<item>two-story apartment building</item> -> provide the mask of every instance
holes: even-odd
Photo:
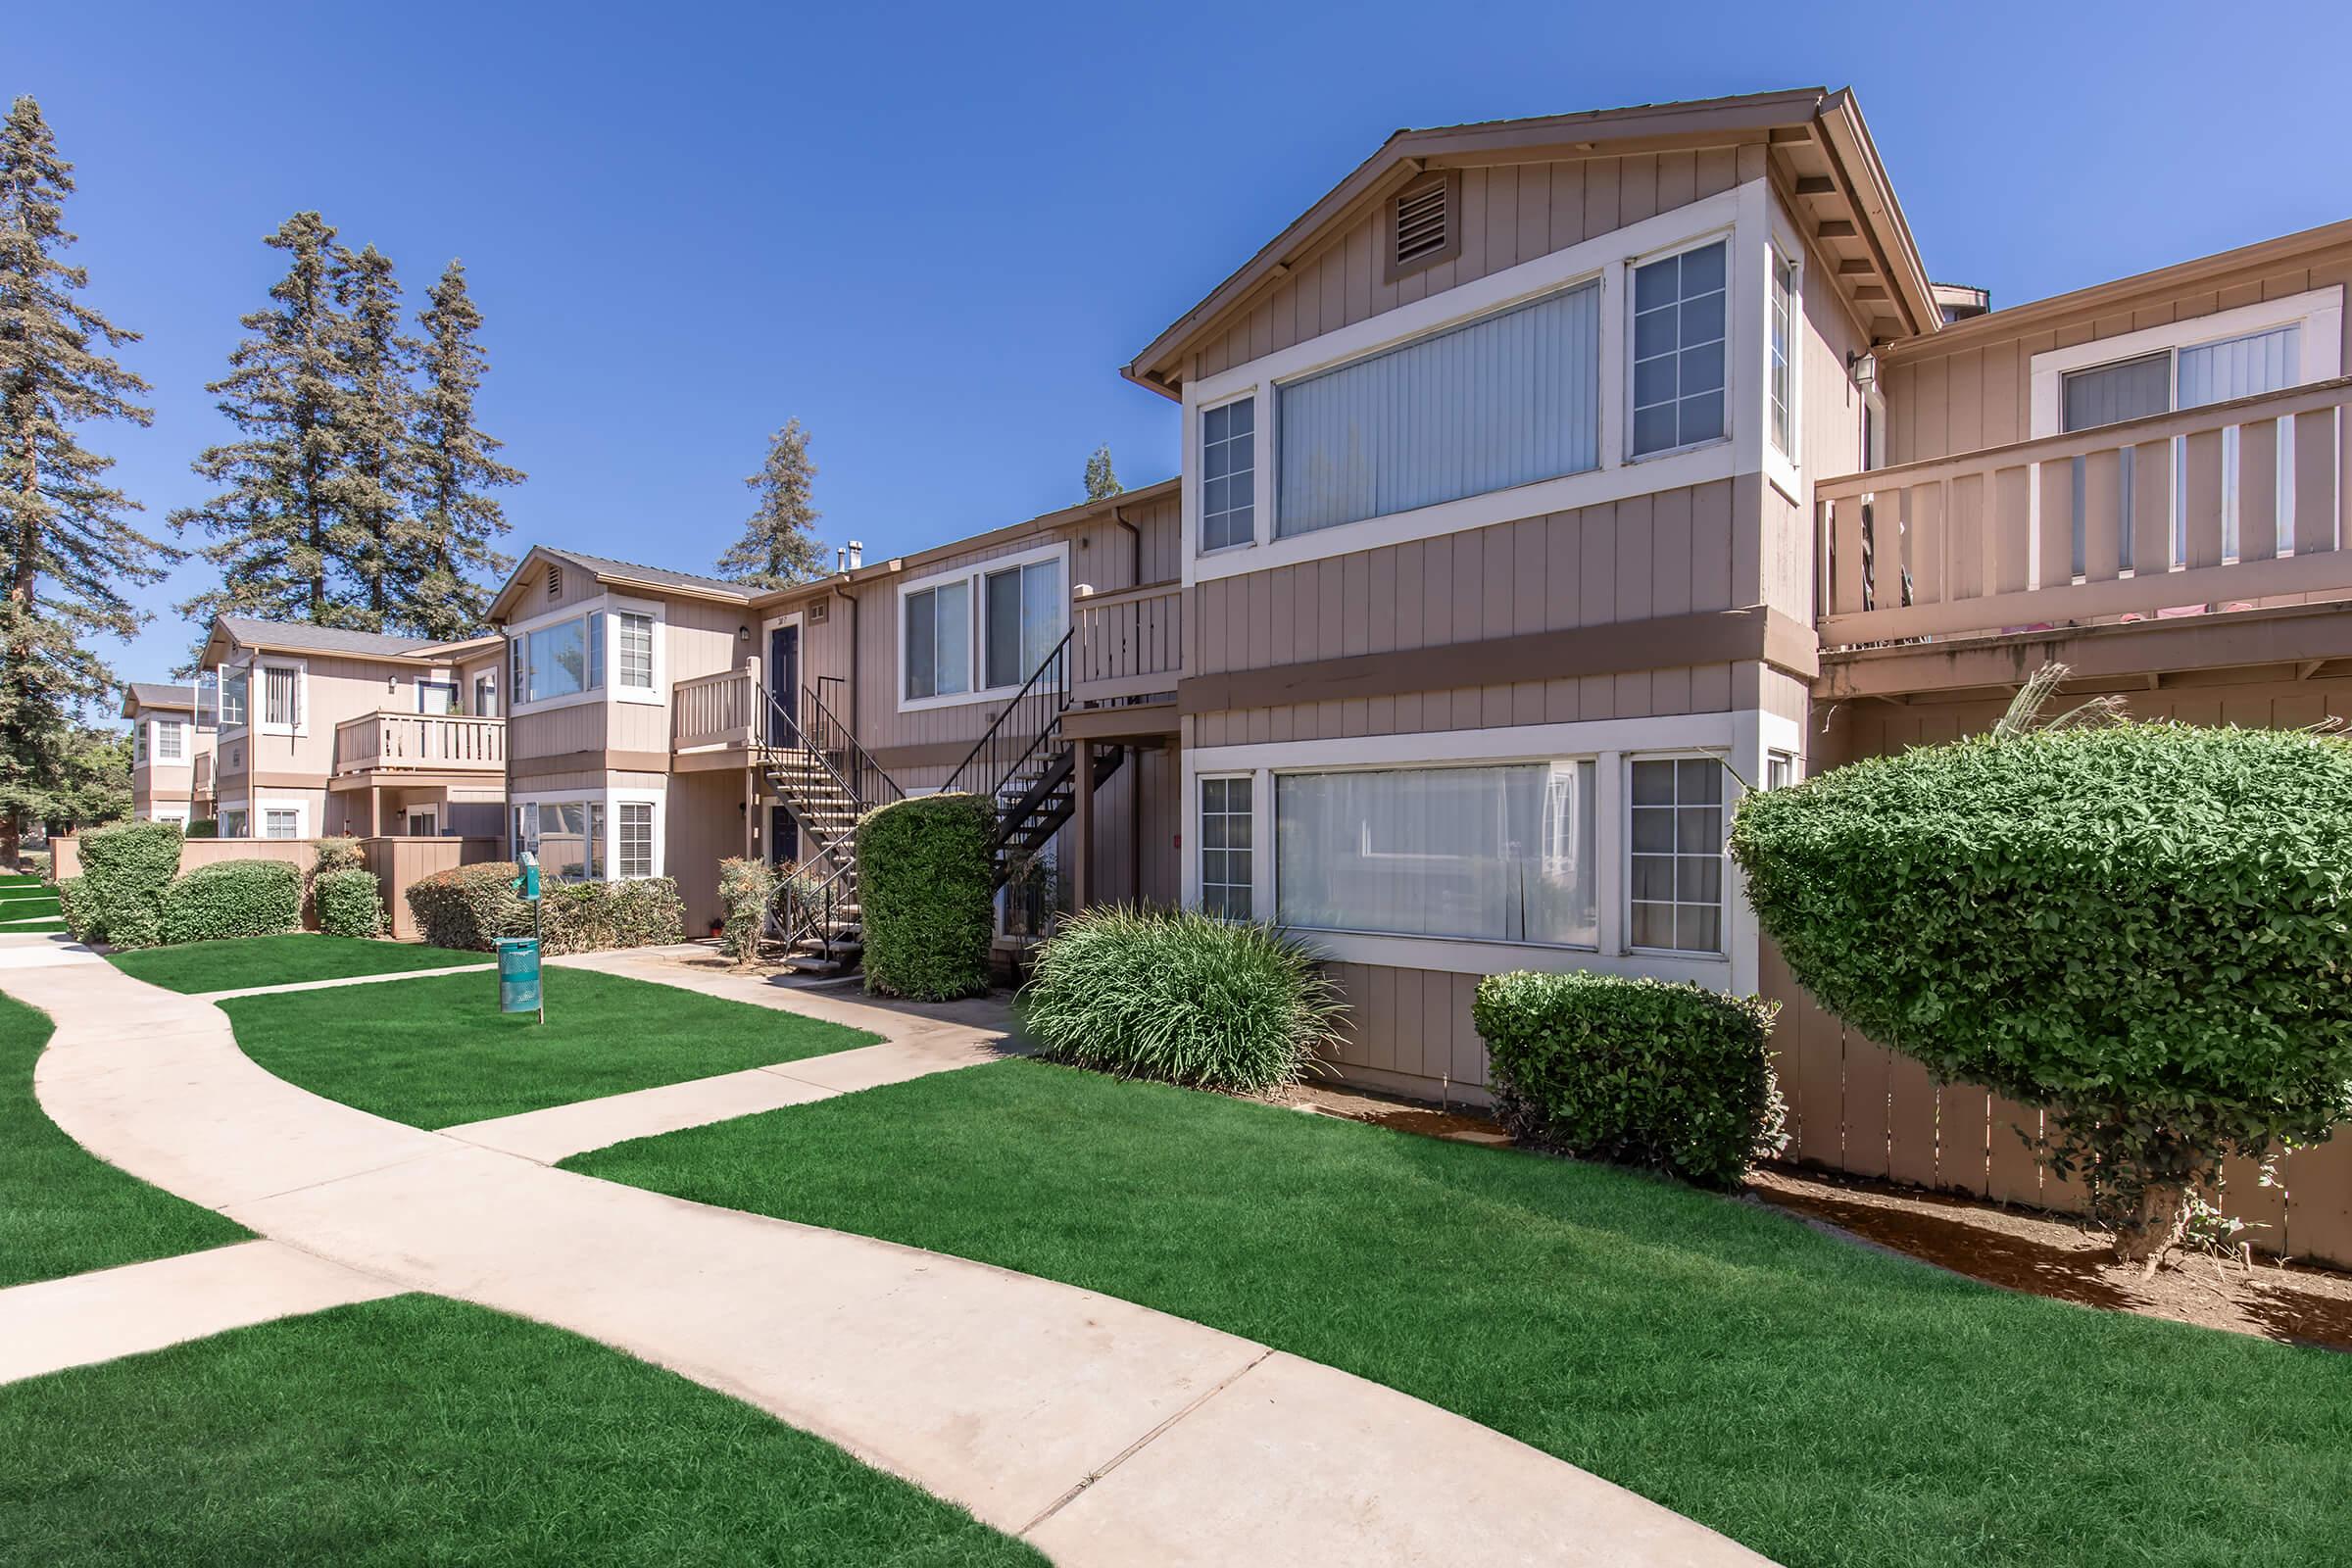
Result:
[[[128,682],[120,713],[128,723],[132,745],[132,815],[136,820],[185,822],[211,816],[215,729],[198,721],[199,688],[193,683]]]
[[[1487,1074],[1468,1005],[1479,977],[1511,967],[1592,968],[1783,995],[1791,1056],[1821,1028],[1763,946],[1722,847],[1738,796],[1862,754],[1986,725],[2024,675],[2054,658],[2146,712],[2271,725],[2318,721],[2352,703],[2344,290],[2352,275],[2350,223],[1998,312],[1976,289],[1932,283],[1851,93],[1812,90],[1398,133],[1143,350],[1124,374],[1179,405],[1184,456],[1179,479],[773,592],[541,547],[499,597],[514,706],[512,830],[580,875],[677,875],[697,928],[714,912],[716,859],[747,852],[805,862],[838,897],[795,935],[837,954],[858,925],[847,824],[896,795],[951,786],[998,796],[1009,860],[1051,858],[1070,903],[1138,898],[1284,923],[1328,953],[1353,1007],[1343,1068],[1376,1086],[1478,1099]]]
[[[503,642],[494,636],[448,643],[222,614],[216,618],[199,660],[217,695],[218,712],[198,716],[215,723],[213,802],[220,837],[301,839],[330,835],[498,835],[506,786],[501,689]]]

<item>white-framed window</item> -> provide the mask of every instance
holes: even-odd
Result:
[[[1628,764],[1629,830],[1628,943],[1635,950],[1709,954],[1723,953],[1726,799],[1723,762],[1713,757],[1637,758]]]
[[[182,762],[186,757],[184,723],[176,718],[160,718],[155,721],[155,735],[156,739],[155,758],[160,762]]]
[[[1769,257],[1770,298],[1768,317],[1769,359],[1768,391],[1768,428],[1773,447],[1793,463],[1796,459],[1796,406],[1794,381],[1800,292],[1798,261],[1783,256],[1776,245]]]
[[[515,838],[518,851],[526,849],[539,858],[543,879],[562,881],[595,881],[604,879],[605,806],[601,800],[535,801],[515,806]]]
[[[1012,556],[978,562],[904,585],[900,591],[901,669],[899,707],[904,710],[1009,696],[1026,683],[1058,646],[1068,629],[1068,546],[1057,544]]]
[[[495,672],[486,670],[475,674],[472,684],[472,710],[475,716],[498,716],[497,678]]]
[[[419,679],[416,684],[417,712],[428,715],[448,715],[460,712],[459,687],[454,680]]]
[[[260,809],[261,837],[271,840],[296,840],[305,837],[305,808],[299,804],[272,805],[265,803]]]
[[[1598,946],[1597,762],[1587,758],[1496,764],[1277,773],[1275,780],[1276,920],[1296,928],[1582,948]]]
[[[132,733],[133,747],[133,763],[134,767],[147,765],[150,748],[147,725],[143,724],[134,725]]]
[[[564,617],[532,628],[517,639],[518,665],[515,678],[518,700],[533,702],[574,695],[600,688],[603,684],[601,612]]]
[[[248,671],[242,667],[222,672],[220,681],[220,723],[223,728],[243,727],[246,723],[250,682]]]
[[[1635,458],[1681,450],[1723,438],[1727,434],[1728,238],[1719,238],[1632,268],[1630,451]]]
[[[1200,550],[1209,552],[1251,543],[1254,538],[1255,437],[1255,400],[1252,394],[1200,411],[1201,490],[1200,497]]]
[[[301,662],[267,660],[256,665],[261,724],[264,733],[303,734],[306,721],[307,665]]]
[[[244,838],[248,836],[249,813],[245,808],[221,808],[218,813],[218,834],[223,838]]]
[[[655,685],[654,658],[656,617],[650,612],[634,611],[616,612],[618,655],[616,685],[625,690],[653,691]]]
[[[621,879],[644,878],[654,876],[654,808],[650,802],[624,802],[616,804],[615,872]]]
[[[1774,751],[1767,754],[1765,784],[1766,790],[1775,790],[1790,786],[1797,781],[1796,759],[1791,753]]]
[[[1200,780],[1200,864],[1201,909],[1215,917],[1245,921],[1253,918],[1252,902],[1253,868],[1253,777],[1245,775],[1205,776]]]

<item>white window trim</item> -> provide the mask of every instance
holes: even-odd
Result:
[[[1710,196],[1200,379],[1184,387],[1180,574],[1185,585],[1360,552],[1761,470],[1762,412],[1739,344],[1761,342],[1764,241],[1771,203],[1765,179],[1756,178]],[[1271,408],[1274,385],[1388,349],[1593,277],[1601,281],[1599,468],[1279,539],[1273,537],[1273,484],[1280,439]],[[1631,366],[1628,354],[1630,265],[1729,233],[1735,236],[1727,288],[1727,436],[1712,443],[1627,461]],[[1200,416],[1202,410],[1251,393],[1259,395],[1252,542],[1201,552]]]
[[[617,875],[618,805],[640,804],[652,807],[652,878],[666,875],[666,787],[628,785],[592,788],[551,788],[513,793],[505,802],[506,821],[504,831],[510,838],[510,852],[518,854],[522,846],[512,841],[516,809],[527,806],[534,808],[542,804],[596,804],[604,807],[604,830],[600,843],[604,883],[623,880]]]
[[[403,826],[408,836],[416,836],[415,830],[416,819],[420,816],[431,818],[435,826],[435,834],[439,835],[441,824],[441,808],[437,806],[408,806],[403,812]]]
[[[975,683],[984,675],[986,630],[983,578],[998,572],[1054,559],[1061,564],[1064,632],[1068,630],[1074,602],[1069,544],[1066,540],[1025,551],[958,564],[900,584],[897,591],[896,637],[892,673],[897,712],[909,712],[969,706],[1007,699],[1019,692],[1019,685],[977,687],[967,692],[912,699],[906,696],[906,600],[910,595],[961,579],[969,580],[969,670]]]
[[[251,824],[251,808],[245,799],[216,802],[214,819],[219,826],[219,836],[225,838],[243,838],[249,836]],[[228,818],[240,815],[245,817],[245,832],[232,834],[228,830]]]
[[[2332,379],[2342,374],[2343,285],[2338,284],[2033,355],[2029,363],[2031,437],[2035,439],[2061,433],[2064,376],[2070,372],[2161,352],[2172,355],[2176,403],[2179,354],[2181,350],[2292,325],[2301,325],[2299,384]]]
[[[307,660],[275,655],[258,655],[250,665],[247,695],[248,726],[265,735],[308,736],[312,710]],[[267,717],[267,675],[272,670],[293,670],[295,677],[294,699],[297,720],[291,724],[270,722]]]
[[[1260,528],[1264,507],[1270,505],[1274,482],[1264,473],[1271,447],[1271,411],[1266,399],[1277,390],[1270,381],[1262,385],[1251,385],[1224,397],[1206,400],[1186,409],[1183,421],[1194,445],[1186,452],[1184,492],[1194,497],[1190,504],[1193,518],[1184,553],[1197,558],[1211,559],[1252,549],[1271,533],[1270,521]],[[1205,479],[1200,428],[1202,418],[1214,410],[1256,398],[1252,416],[1252,475],[1251,537],[1213,547],[1207,546],[1198,530],[1204,525],[1204,514],[1197,496]]]
[[[1766,478],[1810,514],[1811,498],[1803,483],[1805,439],[1805,365],[1812,332],[1806,310],[1805,290],[1810,269],[1810,255],[1801,233],[1778,200],[1770,204],[1759,364],[1760,462]],[[1789,452],[1782,453],[1773,440],[1771,430],[1771,269],[1777,259],[1793,265],[1789,356]]]
[[[216,712],[221,716],[215,730],[220,737],[241,736],[249,732],[254,716],[252,681],[253,658],[248,656],[241,661],[227,659],[214,667],[216,686]],[[246,680],[244,718],[232,724],[225,719],[224,694],[231,677],[242,674]]]
[[[1727,841],[1735,808],[1745,790],[1726,751],[1686,748],[1630,752],[1620,756],[1620,813],[1618,822],[1621,886],[1621,917],[1624,922],[1623,953],[1641,957],[1729,961],[1734,867],[1727,850],[1722,853],[1723,877],[1719,885],[1719,937],[1725,952],[1718,956],[1691,950],[1637,946],[1631,940],[1631,869],[1634,853],[1631,825],[1634,807],[1630,785],[1633,763],[1643,761],[1710,760],[1725,765],[1725,776],[1719,808]],[[1761,781],[1764,771],[1760,765],[1751,776]]]
[[[1637,951],[1627,946],[1630,840],[1627,759],[1672,755],[1712,756],[1726,762],[1733,774],[1725,798],[1727,822],[1746,780],[1761,780],[1768,753],[1783,751],[1804,761],[1802,725],[1754,709],[1724,712],[1187,749],[1181,756],[1188,833],[1197,836],[1200,777],[1252,773],[1253,909],[1269,920],[1276,908],[1273,777],[1283,772],[1596,760],[1596,897],[1599,927],[1599,950],[1420,936],[1301,932],[1301,939],[1333,960],[1453,973],[1490,974],[1512,969],[1580,970],[1693,981],[1741,996],[1755,992],[1760,982],[1760,936],[1735,864],[1726,860],[1723,955],[1713,956]],[[1181,900],[1186,907],[1200,907],[1198,844],[1181,858]]]
[[[663,616],[659,603],[617,599],[608,593],[502,626],[511,644],[501,653],[511,670],[514,639],[527,639],[530,633],[568,620],[580,620],[591,614],[606,615],[613,609],[654,610],[657,619],[655,642],[655,688],[651,694],[638,693],[625,700],[634,702],[666,701],[662,680],[664,654]],[[604,685],[529,702],[516,702],[510,696],[506,716],[514,717],[613,700],[612,669],[615,661],[613,629],[608,620],[603,639],[605,655]]]
[[[267,812],[290,810],[295,813],[296,829],[293,840],[304,840],[313,836],[308,801],[300,798],[270,797],[255,797],[251,806],[248,823],[248,836],[257,840],[266,840]]]
[[[184,804],[161,804],[150,807],[147,819],[160,822],[175,822],[184,826],[190,818],[190,808]]]
[[[662,601],[633,599],[608,595],[604,602],[604,612],[609,617],[604,643],[607,666],[604,690],[616,702],[653,706],[665,705],[668,694],[666,678],[666,604]],[[624,612],[648,615],[651,619],[651,688],[623,690],[618,681],[620,663],[618,615]]]
[[[1730,445],[1741,423],[1737,411],[1741,380],[1736,332],[1740,316],[1736,303],[1742,286],[1744,241],[1736,224],[1722,226],[1627,259],[1622,268],[1618,309],[1622,317],[1619,355],[1620,438],[1623,464],[1643,467],[1689,454]],[[1716,244],[1725,245],[1725,430],[1719,435],[1647,453],[1635,454],[1633,425],[1635,359],[1632,349],[1633,274],[1640,268]],[[1769,354],[1768,337],[1762,340],[1764,354]]]
[[[146,720],[151,729],[147,739],[147,756],[151,765],[184,768],[192,765],[191,738],[193,726],[183,719],[159,716]],[[176,728],[180,738],[180,750],[178,757],[167,757],[162,751],[161,738],[168,726]]]

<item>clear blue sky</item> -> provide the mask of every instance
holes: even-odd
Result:
[[[1998,306],[2352,215],[2346,110],[2352,9],[2340,3],[2212,5],[1982,5],[1930,11],[1883,0],[1864,6],[1228,4],[1046,6],[124,5],[21,3],[0,41],[0,93],[37,95],[82,186],[70,215],[97,306],[147,336],[124,356],[154,386],[155,425],[95,435],[153,522],[202,493],[187,461],[227,430],[205,391],[276,270],[261,236],[306,207],[396,260],[413,303],[451,256],[466,261],[493,363],[480,416],[531,480],[506,497],[515,550],[535,540],[704,570],[739,527],[766,432],[796,414],[811,428],[827,541],[858,537],[876,559],[1074,502],[1086,454],[1106,440],[1131,487],[1174,471],[1175,406],[1119,379],[1116,368],[1396,128],[1814,84],[1855,86],[1934,276],[1990,286]],[[159,616],[132,648],[105,650],[124,677],[161,677],[190,643],[168,606],[204,582],[200,561],[145,598]]]

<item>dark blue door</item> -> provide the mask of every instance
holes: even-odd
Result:
[[[768,683],[774,710],[779,712],[787,719],[797,722],[800,685],[799,625],[778,626],[771,630],[768,657]],[[789,743],[791,736],[777,736],[776,741]]]

